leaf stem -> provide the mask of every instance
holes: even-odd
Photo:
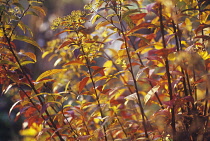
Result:
[[[163,47],[166,49],[166,44],[164,36],[165,35],[164,31],[163,16],[162,9],[162,5],[160,2],[159,7],[159,17],[160,25],[160,29],[162,40]],[[170,73],[169,66],[169,62],[167,57],[165,57],[165,65],[167,77],[168,83],[168,87],[170,99],[172,102],[173,98],[173,95],[171,83]],[[176,134],[175,119],[175,112],[174,107],[175,109],[174,104],[171,109],[171,113],[172,117],[171,117],[172,119],[171,124],[173,132],[173,141],[176,141]]]
[[[82,50],[82,52],[84,56],[85,60],[87,64],[88,71],[90,75],[91,82],[93,86],[94,92],[96,97],[96,101],[97,101],[100,113],[102,118],[104,118],[105,117],[102,110],[100,101],[99,96],[97,92],[95,82],[94,83],[92,72],[90,67],[90,63],[88,57],[86,55],[88,54],[86,54],[82,45],[80,45],[80,46]],[[104,136],[105,141],[108,141],[106,133],[106,129],[104,124],[103,126]]]
[[[121,30],[120,31],[123,37],[125,45],[126,52],[127,54],[128,60],[130,67],[130,69],[129,70],[132,76],[132,77],[134,84],[136,95],[137,95],[138,103],[140,110],[142,118],[143,124],[145,135],[145,136],[148,140],[149,137],[147,131],[146,124],[145,115],[141,100],[140,95],[138,91],[137,81],[136,81],[133,68],[132,65],[131,57],[130,55],[127,41],[126,36],[123,31],[123,25],[121,24],[124,24],[120,21]]]

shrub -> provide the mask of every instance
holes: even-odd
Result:
[[[73,11],[69,15],[55,19],[50,28],[58,31],[55,39],[47,43],[47,48],[43,50],[43,58],[50,55],[49,59],[56,58],[54,65],[63,67],[44,71],[35,81],[29,75],[26,68],[28,64],[36,62],[35,54],[31,52],[17,51],[14,40],[20,40],[42,49],[33,39],[15,32],[18,27],[24,32],[31,30],[20,20],[27,14],[38,15],[34,12],[45,14],[40,1],[29,1],[27,8],[23,7],[19,1],[9,1],[1,2],[1,43],[1,77],[0,77],[3,94],[14,93],[15,104],[11,107],[11,111],[16,108],[20,110],[16,118],[23,115],[28,128],[21,131],[22,135],[29,134],[39,140],[106,140],[209,140],[209,134],[209,54],[208,50],[209,40],[209,2],[205,0],[200,1],[176,0],[166,1],[158,0],[148,4],[141,1],[125,0],[93,0],[84,7],[84,11],[79,10]]]

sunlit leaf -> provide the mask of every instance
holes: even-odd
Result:
[[[198,51],[198,54],[205,60],[206,60],[210,58],[210,53],[209,55],[208,51]]]
[[[34,61],[25,61],[21,62],[21,64],[22,66],[35,63]]]
[[[9,118],[11,114],[14,109],[21,101],[22,100],[19,100],[15,102],[11,107],[9,111]]]
[[[155,93],[156,92],[157,92],[160,87],[161,86],[157,85],[155,86],[148,92],[144,98],[144,99],[145,105]]]
[[[92,15],[91,22],[93,25],[101,16],[97,14],[93,16]]]
[[[137,101],[138,99],[138,97],[136,93],[132,93],[134,94],[131,94],[125,97],[126,100]]]
[[[58,73],[63,72],[68,70],[66,69],[51,69],[53,70],[48,70],[42,73],[36,80],[36,82],[37,82],[44,78],[55,74]]]

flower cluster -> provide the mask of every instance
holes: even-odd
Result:
[[[60,27],[63,28],[75,28],[73,29],[80,27],[85,21],[83,17],[85,16],[85,12],[84,11],[76,10],[77,11],[72,11],[70,15],[65,16],[61,18],[59,17],[54,20],[51,26],[52,27],[50,28],[54,30]]]

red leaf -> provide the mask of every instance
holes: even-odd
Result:
[[[93,69],[94,69],[93,75],[98,74],[96,73],[100,73],[103,77],[105,75],[104,72],[105,67],[93,66],[90,67]]]
[[[205,82],[205,79],[201,78],[202,79],[198,79],[198,80],[193,83],[196,84],[200,83]]]
[[[201,38],[207,40],[209,40],[210,38],[210,36],[202,35],[194,37],[197,38]]]
[[[103,88],[103,86],[101,85],[96,88],[101,92]]]
[[[175,101],[173,98],[172,100],[168,101],[166,101],[162,102],[162,103],[170,108],[174,105]]]
[[[79,92],[81,92],[85,86],[89,79],[89,77],[86,77],[81,80],[83,81],[80,81],[79,86]]]
[[[164,48],[163,49],[157,50],[152,50],[148,52],[149,57],[151,55],[157,54],[155,55],[166,57],[171,53],[176,51],[176,48],[172,48],[168,49]]]

